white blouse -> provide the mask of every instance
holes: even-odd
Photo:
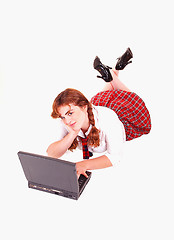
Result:
[[[126,138],[124,125],[122,123],[119,119],[116,113],[112,110],[106,107],[98,106],[93,106],[93,112],[95,121],[95,125],[98,130],[100,130],[100,146],[96,147],[92,147],[90,146],[89,145],[88,150],[95,153],[104,153],[103,155],[107,156],[109,158],[113,165],[117,162],[119,161],[119,156],[122,151],[123,143],[124,143]],[[63,120],[60,120],[59,129],[59,135],[57,140],[60,140],[68,134],[68,131],[62,121]],[[78,134],[79,137],[83,137],[84,138],[88,135],[92,127],[91,124],[88,130],[85,134],[85,136],[81,129]],[[78,148],[82,150],[82,144],[79,140]]]

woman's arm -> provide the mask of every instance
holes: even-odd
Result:
[[[104,155],[102,156],[91,159],[84,160],[76,163],[76,169],[78,178],[79,177],[81,173],[82,174],[86,177],[88,177],[86,173],[87,170],[92,170],[105,168],[113,166],[112,165],[112,164],[108,157]]]
[[[48,156],[52,157],[57,158],[61,157],[68,149],[71,145],[77,135],[77,132],[73,131],[72,131],[68,133],[64,138],[59,141],[57,141],[48,146],[47,152]]]

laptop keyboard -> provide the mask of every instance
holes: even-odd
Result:
[[[81,174],[78,180],[79,185],[79,189],[81,189],[85,182],[87,178],[83,175]],[[87,175],[91,174],[87,172],[86,172]]]
[[[81,187],[85,181],[86,179],[87,178],[83,175],[80,175],[79,180],[78,178],[79,186],[80,187]]]

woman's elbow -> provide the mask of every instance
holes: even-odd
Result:
[[[56,158],[60,158],[63,154],[57,151],[58,150],[54,148],[56,147],[52,144],[47,148],[46,152],[49,157]]]
[[[50,145],[49,145],[46,151],[47,155],[50,156],[51,156],[51,152]]]
[[[53,144],[49,145],[46,151],[47,155],[50,157],[55,157],[55,152],[53,146],[51,145]]]

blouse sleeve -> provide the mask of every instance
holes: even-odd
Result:
[[[108,110],[107,116],[104,117],[103,126],[105,134],[105,139],[106,143],[107,151],[105,155],[109,158],[112,164],[113,165],[114,165],[120,161],[121,156],[123,148],[123,144],[125,141],[125,131],[124,127],[122,123],[119,119],[115,112],[109,109]]]
[[[57,120],[59,120],[58,124],[57,133],[57,141],[58,141],[65,137],[68,133],[67,128],[66,130],[65,126],[60,119]]]
[[[68,132],[65,127],[61,120],[62,119],[58,119],[53,122],[55,123],[52,123],[51,128],[49,130],[49,144],[60,140],[65,137],[68,133]]]

